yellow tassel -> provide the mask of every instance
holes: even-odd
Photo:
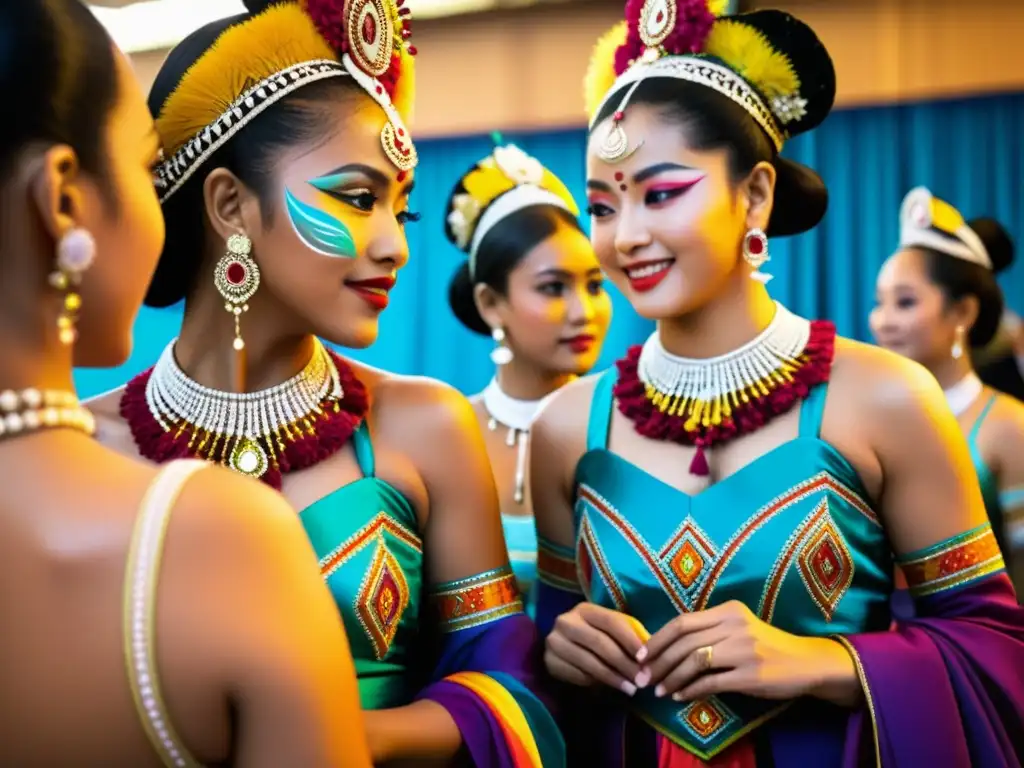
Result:
[[[584,97],[587,119],[592,119],[601,102],[613,85],[616,79],[614,63],[616,50],[625,43],[628,31],[626,20],[617,24],[599,38],[593,50],[584,81]]]
[[[779,96],[789,96],[799,91],[800,81],[789,59],[783,54],[774,50],[761,32],[737,20],[724,19],[715,23],[705,45],[705,53],[723,61],[770,99]]]

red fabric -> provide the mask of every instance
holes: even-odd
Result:
[[[708,761],[702,760],[663,736],[659,736],[658,757],[658,768],[756,768],[756,760],[754,747],[752,741],[748,739],[743,739],[731,746]]]

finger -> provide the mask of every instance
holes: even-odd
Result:
[[[720,606],[709,610],[685,614],[678,616],[652,635],[645,645],[646,652],[640,660],[649,662],[685,635],[710,629],[721,624],[723,614]]]
[[[548,638],[547,644],[548,652],[581,671],[592,679],[609,687],[615,688],[631,696],[635,694],[636,688],[632,681],[636,673],[628,677],[618,672],[587,647],[582,646],[561,635],[551,634]],[[614,643],[605,638],[607,644],[614,647]]]
[[[644,641],[649,635],[638,620],[621,613],[605,609],[584,612],[582,615],[585,621],[593,627],[599,630],[616,642],[630,659],[636,659],[637,654],[644,645]]]
[[[582,687],[589,687],[595,683],[594,679],[584,672],[548,650],[544,656],[544,663],[551,676],[556,679],[570,684]]]
[[[639,672],[639,663],[622,648],[620,644],[600,628],[591,625],[587,619],[582,622],[575,622],[562,628],[563,635],[575,645],[586,649],[599,658],[607,666],[615,670],[625,680],[633,681]]]
[[[670,672],[656,689],[656,694],[661,696],[672,695],[714,670],[730,670],[738,666],[735,653],[730,652],[731,643],[727,640],[699,645],[674,669]]]
[[[730,669],[726,671],[700,676],[689,685],[673,695],[673,699],[682,702],[703,699],[715,694],[732,692],[739,693],[748,693],[750,688],[748,671],[744,669]]]
[[[684,636],[644,665],[636,682],[639,688],[650,684],[656,686],[671,675],[677,679],[675,686],[667,689],[668,694],[675,691],[688,679],[704,670],[696,666],[692,671],[685,668],[686,664],[699,664],[704,658],[695,652],[701,647],[713,647],[726,639],[726,634],[722,627],[717,626],[710,629]],[[664,691],[656,695],[665,695]],[[644,672],[649,673],[645,678]]]

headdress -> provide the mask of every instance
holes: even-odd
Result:
[[[835,100],[835,73],[831,58],[811,28],[782,11],[766,10],[724,17],[725,0],[627,0],[624,20],[598,41],[586,78],[586,102],[592,130],[610,98],[618,101],[597,153],[607,162],[617,162],[629,156],[639,145],[630,146],[621,124],[626,107],[637,87],[648,78],[672,78],[703,85],[731,99],[746,110],[780,152],[786,139],[816,127],[825,119]]]
[[[933,196],[929,190],[922,186],[911,190],[903,200],[900,216],[900,248],[924,247],[977,264],[989,270],[993,269],[992,259],[985,245],[981,239],[952,205]]]
[[[487,232],[503,219],[519,210],[536,205],[553,205],[578,217],[579,210],[571,194],[562,181],[535,159],[513,144],[504,144],[495,147],[494,151],[476,164],[460,180],[448,201],[446,234],[457,247],[468,254],[470,278],[474,277],[478,250]]]
[[[173,50],[156,81],[150,101],[167,158],[155,175],[161,202],[166,202],[215,151],[270,105],[308,84],[335,77],[352,77],[388,116],[380,137],[387,157],[402,173],[416,166],[417,156],[404,121],[411,119],[415,48],[407,43],[409,11],[400,0],[245,0],[251,13],[214,23],[195,32]]]

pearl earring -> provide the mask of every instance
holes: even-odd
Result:
[[[964,350],[963,344],[964,328],[963,326],[957,326],[955,333],[955,338],[951,350],[951,354],[953,358],[958,360],[963,356]]]
[[[56,270],[49,275],[50,286],[65,293],[63,307],[57,321],[60,343],[67,345],[73,344],[77,338],[76,322],[81,303],[81,298],[77,290],[83,275],[94,262],[96,254],[96,243],[90,232],[82,228],[74,228],[64,234],[57,245]]]
[[[513,353],[509,346],[506,345],[506,334],[503,328],[497,327],[492,330],[492,337],[496,346],[490,353],[490,357],[493,363],[498,366],[504,366],[511,362],[513,358]]]

